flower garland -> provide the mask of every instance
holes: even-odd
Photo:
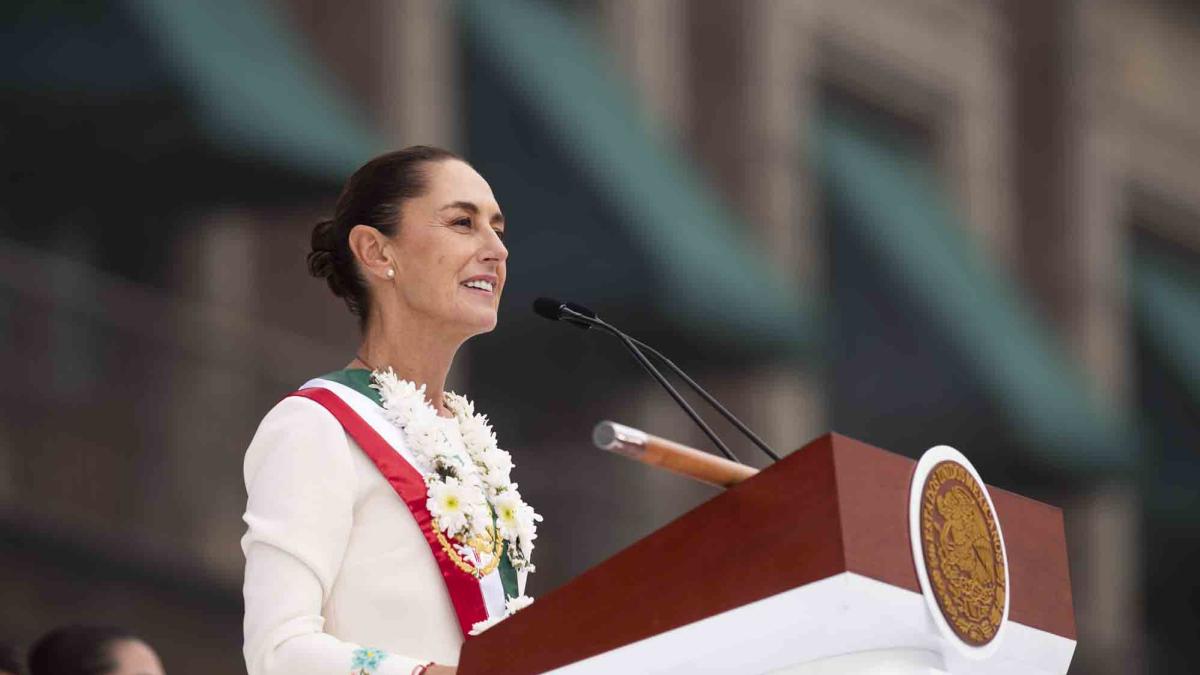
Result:
[[[493,617],[474,623],[469,633],[472,637],[480,634],[512,615],[533,603],[533,599],[524,595],[523,595],[506,600],[505,613],[501,615]]]
[[[463,543],[494,541],[496,536],[508,544],[509,557],[515,570],[533,572],[535,568],[530,561],[536,537],[536,523],[543,518],[523,501],[509,474],[513,466],[510,454],[498,447],[496,437],[485,415],[477,414],[472,403],[464,397],[450,392],[445,393],[444,402],[457,421],[466,454],[450,442],[440,427],[436,410],[426,402],[425,387],[399,378],[390,369],[373,371],[371,386],[379,391],[386,417],[401,429],[424,477],[428,492],[427,507],[433,517],[435,529]],[[483,576],[479,567],[475,568],[472,575]]]

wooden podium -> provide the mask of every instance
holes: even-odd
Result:
[[[915,461],[836,434],[826,434],[767,469],[701,505],[560,588],[537,599],[533,605],[463,645],[459,673],[537,673],[559,669],[565,673],[1065,673],[1072,658],[1076,637],[1062,516],[1060,509],[989,486],[1004,538],[1009,574],[1009,620],[994,652],[984,660],[967,660],[937,628],[920,586],[909,534],[909,499]]]

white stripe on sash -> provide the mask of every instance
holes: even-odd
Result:
[[[383,415],[383,411],[378,403],[359,392],[342,384],[320,378],[314,378],[304,384],[301,389],[317,387],[330,391],[347,404],[355,413],[372,427],[401,457],[421,475],[425,475],[406,444],[402,431]],[[478,580],[489,619],[505,615],[505,594],[498,569]]]

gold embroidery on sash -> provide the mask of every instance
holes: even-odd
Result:
[[[462,556],[449,538],[445,536],[436,518],[432,518],[431,525],[443,550],[458,569],[478,579],[488,575],[497,568],[500,562],[503,548],[503,541],[497,534],[494,527],[490,526],[486,528],[486,536],[473,537],[464,544],[475,552],[477,559],[483,560],[485,556],[490,556],[490,560],[482,567],[478,567],[469,560]]]

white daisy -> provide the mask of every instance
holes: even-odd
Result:
[[[522,503],[519,494],[514,489],[498,495],[492,499],[492,505],[495,511],[498,531],[501,537],[506,540],[513,541],[517,538],[521,525],[520,520]]]
[[[441,481],[428,481],[427,507],[442,529],[453,536],[468,529],[470,525],[470,514],[475,504],[471,494],[458,480],[451,478]]]

